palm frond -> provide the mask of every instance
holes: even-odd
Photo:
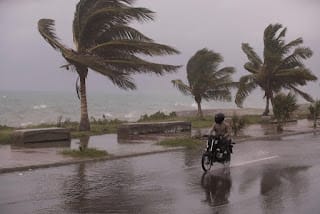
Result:
[[[187,71],[187,77],[189,84],[194,86],[199,84],[203,85],[205,82],[209,81],[208,78],[212,79],[211,76],[215,76],[215,72],[218,70],[218,66],[223,60],[222,56],[218,53],[216,53],[212,51],[205,48],[196,52],[189,60],[186,67]]]
[[[224,101],[230,102],[232,99],[231,93],[229,89],[217,89],[215,90],[208,90],[204,93],[202,97],[207,101],[211,100]]]
[[[188,96],[192,95],[192,91],[191,88],[180,80],[176,79],[178,80],[173,80],[171,81],[174,87],[175,87],[183,94]]]
[[[98,9],[94,11],[83,20],[83,24],[80,29],[79,36],[79,40],[80,44],[86,47],[89,40],[97,34],[97,32],[102,32],[106,29],[111,28],[118,25],[126,25],[132,21],[137,21],[141,22],[144,21],[153,20],[153,14],[155,13],[145,8],[121,7],[111,7],[109,6],[104,8]]]
[[[79,42],[80,32],[82,32],[87,19],[93,12],[99,9],[109,7],[121,8],[122,7],[127,7],[127,5],[131,5],[134,1],[135,0],[81,0],[76,6],[73,23],[73,35],[74,41],[77,45]]]
[[[291,89],[297,94],[298,94],[302,97],[307,101],[312,103],[313,101],[314,103],[314,99],[311,97],[312,96],[306,93],[291,85],[290,88]]]
[[[234,74],[236,71],[234,67],[225,67],[217,71],[213,71],[213,75],[217,78],[218,78],[227,74],[228,75]]]
[[[300,58],[305,60],[306,59],[310,58],[311,56],[312,58],[313,53],[311,49],[310,48],[302,47],[298,47],[300,48],[296,48],[294,52],[294,56],[295,55]]]
[[[275,74],[274,81],[279,83],[280,81],[281,85],[286,85],[290,84],[301,85],[301,86],[306,85],[308,81],[316,81],[317,79],[318,78],[314,75],[312,73],[309,69],[296,67],[298,68],[288,69],[284,69],[280,70]]]
[[[104,63],[106,67],[110,67],[110,69],[118,70],[123,71],[127,73],[133,74],[138,73],[154,73],[159,75],[163,75],[166,72],[173,72],[177,71],[180,67],[180,66],[161,64],[149,62],[148,62],[137,57],[136,57],[132,59],[107,60],[103,60],[103,64]]]
[[[134,54],[142,54],[150,56],[157,56],[164,55],[177,54],[180,52],[179,51],[173,48],[166,45],[149,42],[138,41],[132,40],[114,40],[116,41],[112,41],[100,44],[90,49],[89,52],[97,53],[100,55],[104,53],[105,52],[111,51],[115,49],[119,51],[120,50],[127,53]]]
[[[268,26],[267,27],[264,32],[264,41],[267,42],[269,41],[267,40],[272,40],[276,39],[275,37],[278,30],[282,28],[282,25],[277,23],[278,24],[271,24]]]
[[[263,63],[259,56],[256,53],[250,46],[248,43],[243,43],[242,45],[242,49],[247,56],[248,60],[255,66],[253,67],[257,67],[259,66]]]
[[[62,52],[66,50],[66,48],[59,42],[59,38],[56,35],[54,25],[54,20],[48,19],[40,19],[38,22],[38,29],[41,35],[54,49],[59,51]]]
[[[282,50],[284,53],[288,53],[291,48],[301,45],[303,43],[303,39],[301,37],[299,38],[298,38],[294,40],[283,46]]]
[[[287,30],[287,28],[284,28],[279,34],[277,38],[276,39],[276,40],[280,40],[284,37],[285,37]]]
[[[248,71],[253,74],[255,74],[259,73],[259,70],[261,65],[258,66],[253,64],[252,62],[247,62],[246,64],[245,62],[244,68]]]
[[[127,75],[120,75],[118,74],[114,76],[108,76],[108,77],[112,82],[120,88],[126,90],[133,90],[137,88],[132,77],[131,77]],[[114,72],[116,72],[115,70]]]
[[[238,90],[236,94],[235,101],[238,107],[242,107],[245,99],[257,86],[257,84],[253,77],[253,75],[247,75],[242,77],[241,77],[238,84]]]
[[[99,33],[94,40],[98,44],[109,42],[111,40],[132,40],[148,42],[152,42],[154,41],[137,30],[131,27],[124,25],[117,25],[109,28],[104,29],[103,32],[104,33]]]

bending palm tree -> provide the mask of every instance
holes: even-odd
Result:
[[[114,84],[123,89],[135,89],[136,87],[130,75],[137,73],[153,73],[161,75],[167,72],[172,72],[177,70],[179,66],[160,64],[150,62],[137,57],[143,55],[151,56],[177,54],[178,51],[166,45],[158,44],[135,29],[128,26],[131,21],[144,21],[153,20],[153,12],[145,8],[132,7],[134,0],[80,0],[76,7],[73,23],[73,36],[75,49],[68,48],[62,44],[55,34],[54,24],[54,20],[48,19],[43,19],[39,20],[38,25],[39,32],[43,37],[55,50],[59,51],[69,64],[61,67],[70,68],[77,72],[80,80],[81,117],[79,130],[82,131],[90,130],[90,125],[88,117],[87,101],[86,96],[86,79],[89,69],[93,70],[109,78]]]
[[[249,61],[243,66],[250,74],[241,77],[238,91],[236,95],[236,104],[241,107],[245,98],[249,95],[252,90],[259,86],[264,91],[264,95],[266,99],[266,107],[263,115],[269,115],[269,102],[273,102],[274,94],[279,92],[282,89],[289,89],[300,95],[308,101],[312,102],[313,100],[311,96],[298,89],[297,87],[306,85],[308,81],[314,81],[318,79],[310,70],[305,67],[302,61],[311,57],[313,52],[308,48],[299,46],[303,43],[302,37],[285,44],[284,38],[286,34],[286,27],[279,32],[282,27],[279,23],[274,25],[269,25],[264,32],[264,51],[263,55],[264,59],[263,61],[247,43],[242,43],[242,49],[247,56]]]
[[[187,66],[187,78],[189,83],[188,85],[184,83],[180,80],[172,80],[173,85],[179,89],[182,93],[186,95],[193,96],[198,106],[198,116],[202,118],[203,114],[201,107],[201,103],[202,99],[207,101],[212,100],[231,101],[231,94],[230,89],[236,85],[232,81],[231,76],[236,70],[232,67],[225,67],[221,69],[218,69],[219,64],[224,60],[221,55],[212,51],[206,49],[202,49],[197,52],[194,56],[189,59]]]

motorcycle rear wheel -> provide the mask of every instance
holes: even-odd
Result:
[[[205,152],[202,156],[201,164],[202,168],[204,171],[205,172],[206,172],[211,169],[212,163],[212,156],[209,152]]]

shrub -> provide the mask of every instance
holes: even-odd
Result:
[[[150,115],[146,114],[141,116],[139,120],[138,121],[138,122],[151,121],[166,120],[176,118],[177,116],[175,112],[171,112],[171,113],[167,115],[164,113],[160,111],[159,111],[155,113]]]
[[[277,121],[277,130],[279,131],[283,131],[283,126],[287,120],[288,121],[292,116],[292,113],[296,110],[298,109],[297,100],[294,94],[289,93],[288,95],[282,94],[284,93],[279,93],[274,97],[273,104],[273,108],[274,116]]]
[[[246,120],[242,117],[239,116],[235,113],[234,113],[231,119],[231,125],[232,131],[234,136],[237,136],[240,130],[244,128],[246,124]]]
[[[310,116],[314,121],[313,127],[316,128],[317,126],[317,120],[320,115],[320,100],[317,100],[319,101],[315,101],[313,104],[312,103],[309,107]]]

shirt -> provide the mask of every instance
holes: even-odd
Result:
[[[218,136],[220,135],[226,137],[226,138],[230,138],[231,134],[231,131],[229,125],[223,122],[220,124],[213,124],[213,126],[210,131],[210,136],[214,131],[215,133],[215,135]]]

